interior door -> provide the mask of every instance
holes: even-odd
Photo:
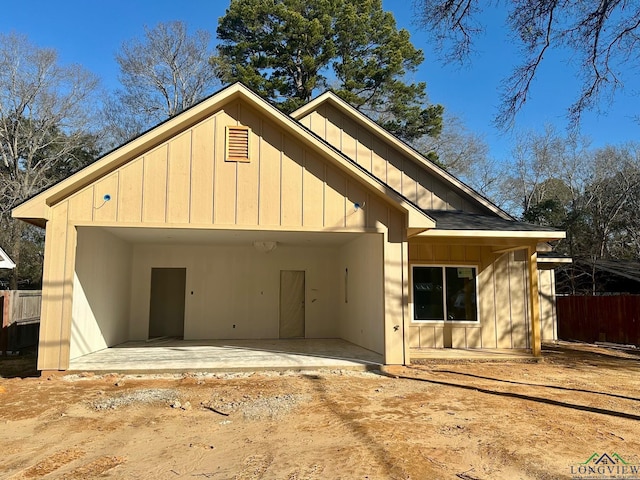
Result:
[[[151,268],[151,284],[149,330],[149,338],[169,336],[174,337],[183,337],[184,331],[185,298],[186,278],[186,268]]]
[[[280,319],[279,334],[280,338],[304,338],[305,334],[305,271],[296,271],[284,270],[280,272]]]

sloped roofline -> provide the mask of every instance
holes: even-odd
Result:
[[[515,233],[519,238],[536,238],[540,241],[550,241],[566,238],[566,232],[554,228],[525,223],[496,217],[458,211],[449,211],[428,210],[424,212],[436,220],[437,224],[436,228],[420,233],[417,237],[425,237],[472,236],[478,238],[485,237],[506,238],[513,237]]]
[[[302,117],[315,110],[324,103],[330,103],[355,121],[373,132],[375,136],[383,140],[409,157],[421,167],[436,175],[455,189],[462,192],[485,208],[506,220],[515,220],[512,216],[448,172],[427,159],[416,150],[387,131],[361,112],[356,109],[331,91],[327,91],[290,114],[292,117],[299,121]]]
[[[222,89],[213,95],[108,153],[94,162],[22,203],[12,210],[12,216],[43,227],[49,217],[49,208],[90,184],[101,178],[208,117],[224,105],[236,99],[241,99],[250,103],[289,132],[306,142],[306,144],[333,161],[338,166],[375,190],[408,213],[408,228],[423,230],[435,227],[435,221],[426,214],[379,179],[361,170],[331,146],[303,126],[295,119],[283,113],[241,83],[235,83]]]
[[[0,269],[13,269],[17,266],[16,265],[1,247],[0,249]]]

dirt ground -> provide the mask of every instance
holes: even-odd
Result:
[[[389,373],[334,371],[164,375],[160,376],[85,375],[42,377],[23,376],[29,360],[18,368],[18,358],[0,360],[0,458],[0,477],[12,479],[81,479],[104,478],[131,479],[467,479],[557,479],[574,477],[577,466],[595,454],[616,454],[629,464],[640,464],[640,356],[635,352],[577,344],[546,346],[542,363],[438,363],[391,369]]]

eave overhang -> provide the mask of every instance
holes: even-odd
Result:
[[[445,170],[427,159],[421,154],[410,146],[394,136],[368,117],[343,100],[333,92],[327,91],[290,114],[298,121],[315,110],[325,102],[336,107],[356,122],[365,127],[377,137],[401,152],[416,163],[420,167],[439,177],[454,189],[476,202],[489,212],[503,219],[512,220],[513,217],[467,185]]]
[[[328,159],[343,171],[358,179],[381,197],[407,213],[407,228],[414,233],[435,227],[435,220],[390,187],[361,168],[303,126],[298,121],[282,112],[239,82],[227,87],[205,100],[159,125],[111,152],[79,171],[26,201],[12,210],[12,217],[20,219],[39,226],[44,226],[50,217],[50,207],[136,158],[208,117],[230,102],[239,99],[247,102],[312,149]]]

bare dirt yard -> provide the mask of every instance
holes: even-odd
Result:
[[[640,465],[640,356],[631,352],[585,345],[546,345],[542,363],[436,363],[391,369],[386,375],[379,372],[328,371],[163,375],[74,375],[30,378],[16,371],[15,359],[2,360],[0,385],[0,477],[12,479],[208,479],[541,479],[577,478],[581,465],[607,454],[619,465]]]

